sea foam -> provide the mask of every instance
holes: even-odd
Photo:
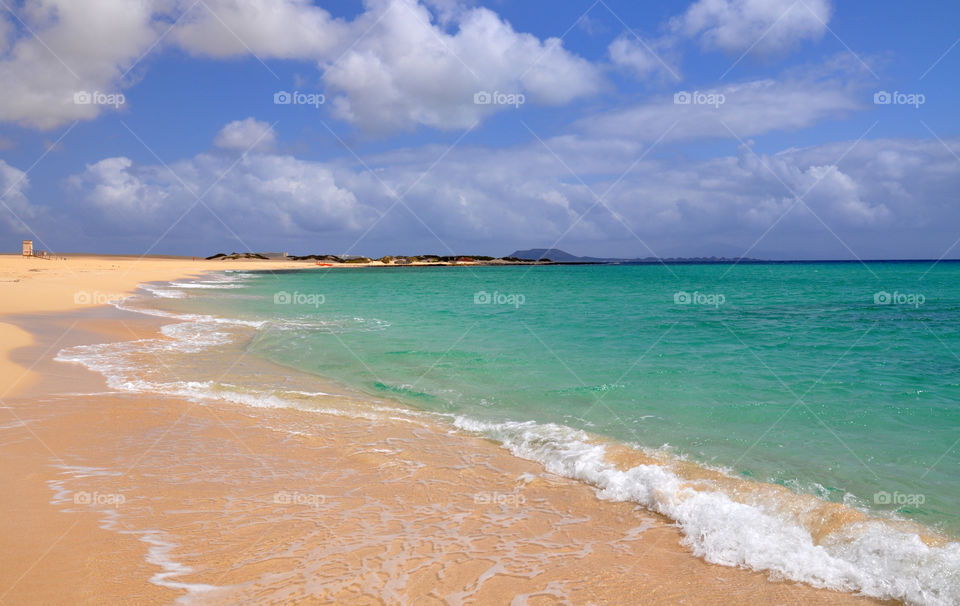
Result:
[[[457,416],[454,426],[496,440],[516,456],[541,463],[548,471],[593,485],[601,499],[635,502],[676,521],[684,532],[684,543],[696,554],[709,562],[769,572],[773,578],[785,578],[823,588],[857,592],[883,599],[895,599],[922,606],[944,606],[960,604],[960,543],[950,542],[940,546],[927,546],[917,534],[902,531],[879,518],[845,526],[817,543],[791,508],[761,498],[749,503],[737,502],[709,480],[685,480],[663,465],[639,465],[623,471],[606,459],[606,446],[593,440],[584,432],[560,425],[529,422],[490,423]]]

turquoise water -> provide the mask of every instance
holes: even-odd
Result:
[[[376,396],[396,399],[417,408],[492,422],[523,421],[555,423],[651,448],[667,447],[673,453],[753,479],[773,482],[826,499],[899,514],[956,536],[960,530],[960,356],[960,263],[849,264],[487,267],[342,269],[243,274],[240,288],[187,289],[191,297],[167,302],[183,310],[267,321],[249,345],[249,352],[284,365],[338,380]],[[890,292],[892,302],[875,301],[876,292]]]

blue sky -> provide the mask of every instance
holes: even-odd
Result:
[[[764,258],[957,258],[960,254],[960,150],[956,114],[960,65],[960,10],[950,2],[842,4],[828,0],[701,0],[644,4],[613,0],[556,3],[386,0],[322,2],[303,0],[25,0],[0,13],[0,159],[0,238],[12,252],[23,237],[55,251],[202,254],[240,250],[367,254],[462,253],[507,254],[520,247],[558,247],[577,254],[620,256],[748,256]],[[274,103],[281,90],[313,103]]]

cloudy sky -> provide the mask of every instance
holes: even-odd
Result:
[[[557,247],[576,254],[614,256],[748,256],[762,258],[960,258],[960,80],[960,13],[953,1],[842,3],[825,0],[704,0],[640,3],[633,0],[566,2],[439,0],[1,0],[0,22],[0,249],[13,252],[22,238],[33,238],[36,247],[66,252],[207,254],[249,250],[367,254],[507,254],[518,248]]]

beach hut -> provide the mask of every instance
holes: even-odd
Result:
[[[33,244],[32,240],[22,240],[22,256],[33,256]]]

